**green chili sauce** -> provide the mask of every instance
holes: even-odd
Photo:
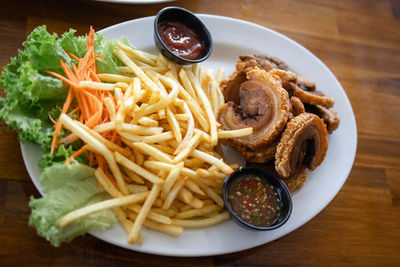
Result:
[[[267,226],[275,222],[278,217],[280,212],[280,208],[279,204],[280,200],[278,195],[275,190],[273,185],[269,184],[265,180],[253,175],[247,175],[242,178],[236,180],[230,187],[228,191],[228,197],[231,208],[239,218],[255,226]]]

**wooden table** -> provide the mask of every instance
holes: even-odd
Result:
[[[400,259],[400,29],[400,2],[395,0],[370,1],[366,0],[337,0],[283,0],[279,1],[245,0],[238,1],[216,0],[177,1],[164,4],[138,5],[116,4],[91,1],[44,1],[2,1],[0,12],[0,66],[8,65],[10,56],[14,56],[29,32],[37,25],[47,24],[49,31],[62,33],[71,27],[77,29],[79,34],[85,34],[91,24],[98,30],[123,21],[156,14],[158,10],[168,5],[182,6],[195,12],[221,15],[244,19],[276,30],[295,40],[310,50],[330,68],[342,84],[351,102],[356,116],[358,131],[358,149],[354,165],[345,185],[331,203],[318,215],[302,227],[274,242],[242,252],[214,257],[194,258],[180,258],[155,256],[122,249],[89,236],[78,238],[71,243],[56,249],[42,238],[37,236],[35,230],[27,225],[30,210],[28,204],[30,195],[39,196],[26,171],[20,151],[16,132],[6,130],[6,126],[1,122],[0,135],[0,266],[37,265],[41,266],[86,265],[102,266],[136,264],[149,266],[161,264],[167,266],[179,265],[228,266],[232,265],[311,266],[342,265],[400,265]]]

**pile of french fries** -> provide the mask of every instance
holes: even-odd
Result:
[[[218,139],[244,136],[252,133],[252,128],[229,131],[221,131],[215,118],[220,106],[224,104],[224,99],[219,87],[219,82],[223,75],[223,70],[219,70],[214,79],[212,72],[196,64],[189,67],[183,67],[170,62],[161,55],[157,56],[131,48],[117,41],[117,47],[113,54],[126,65],[120,68],[121,75],[107,74],[97,74],[102,83],[92,82],[81,82],[79,86],[88,90],[113,90],[114,99],[109,98],[104,100],[104,107],[108,112],[110,120],[91,129],[66,115],[59,117],[64,127],[83,140],[87,149],[100,155],[104,158],[107,168],[97,168],[94,173],[99,183],[109,194],[112,198],[71,212],[59,220],[59,227],[63,227],[81,218],[106,209],[112,209],[128,233],[128,243],[142,243],[140,232],[142,227],[176,236],[181,234],[184,228],[198,228],[211,226],[229,220],[229,215],[224,209],[224,203],[221,196],[223,183],[226,176],[231,174],[237,166],[225,164]],[[108,132],[115,132],[122,141],[119,145],[105,137]]]

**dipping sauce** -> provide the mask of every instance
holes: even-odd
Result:
[[[202,55],[204,50],[204,46],[197,35],[194,31],[183,24],[177,21],[168,21],[163,23],[158,27],[158,31],[162,41],[173,53],[181,57],[186,59],[193,60],[200,58]]]
[[[254,175],[248,174],[243,176],[243,178],[237,179],[230,187],[228,191],[228,198],[231,208],[239,218],[248,223],[255,226],[268,226],[276,221],[280,212],[280,200],[278,195],[275,190],[273,185],[271,185],[266,181]]]

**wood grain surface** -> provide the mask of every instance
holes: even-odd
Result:
[[[21,154],[17,134],[6,129],[6,125],[0,121],[0,266],[117,266],[134,265],[157,266],[250,266],[400,266],[400,63],[400,2],[395,0],[339,0],[335,1],[327,0],[211,0],[177,1],[161,4],[139,5],[120,4],[91,1],[12,0],[0,2],[0,66],[5,66],[16,53],[29,32],[38,25],[47,24],[49,31],[61,33],[71,28],[77,29],[79,34],[85,34],[91,24],[98,30],[123,21],[156,14],[158,10],[168,5],[182,6],[195,12],[221,15],[247,20],[278,31],[297,41],[316,55],[331,69],[343,86],[350,100],[355,113],[358,131],[358,147],[354,165],[346,183],[331,203],[318,215],[302,227],[278,240],[256,248],[237,253],[213,257],[191,258],[162,257],[121,249],[90,236],[81,237],[56,249],[42,238],[37,236],[35,229],[27,225],[30,212],[28,205],[30,195],[40,197],[26,171]]]

